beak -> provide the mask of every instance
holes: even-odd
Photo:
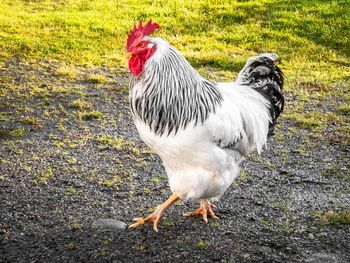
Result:
[[[126,55],[127,60],[129,60],[133,55],[133,53],[132,52],[128,52]]]

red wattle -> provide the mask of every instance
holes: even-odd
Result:
[[[135,54],[129,61],[129,68],[131,72],[134,76],[138,76],[141,72],[143,69],[144,65],[149,58],[154,54],[156,47],[155,49],[155,46],[150,49],[148,49],[148,52],[146,52],[139,54]]]
[[[143,66],[145,62],[142,61],[139,56],[133,56],[129,61],[129,68],[132,74],[136,76],[142,71],[143,67]]]

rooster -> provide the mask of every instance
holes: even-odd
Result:
[[[129,90],[130,107],[134,121],[141,138],[153,151],[159,155],[165,167],[172,195],[167,201],[160,205],[147,217],[135,218],[136,223],[129,226],[133,228],[152,221],[154,230],[158,231],[157,224],[167,208],[179,199],[200,201],[200,209],[184,215],[201,215],[206,223],[208,217],[218,218],[213,211],[214,205],[208,200],[218,200],[232,183],[239,173],[239,164],[255,147],[259,154],[267,141],[268,135],[272,134],[277,119],[284,107],[283,86],[283,75],[281,70],[273,63],[280,60],[276,54],[266,53],[249,59],[234,82],[226,83],[214,83],[202,77],[172,45],[160,38],[149,37],[161,26],[149,20],[143,27],[141,19],[137,28],[135,25],[128,35],[127,46],[130,70],[132,74]]]

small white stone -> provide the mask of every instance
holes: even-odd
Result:
[[[99,219],[95,221],[94,221],[92,225],[93,228],[96,228],[101,231],[106,231],[110,230],[113,231],[117,231],[122,230],[126,228],[126,224],[123,222],[118,220],[112,219]]]

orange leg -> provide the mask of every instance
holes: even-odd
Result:
[[[137,222],[129,226],[129,228],[134,228],[138,226],[146,223],[152,221],[154,222],[154,226],[153,227],[156,232],[158,232],[157,225],[159,221],[159,220],[162,216],[167,208],[168,208],[175,202],[179,199],[178,195],[174,193],[167,201],[160,205],[158,205],[156,209],[153,213],[148,216],[144,218],[134,218],[133,220]]]
[[[214,213],[211,209],[216,207],[212,204],[206,199],[201,199],[200,201],[200,205],[201,204],[199,209],[193,212],[189,212],[183,215],[187,216],[191,216],[201,214],[204,221],[207,222],[208,222],[207,215],[211,216],[212,218],[219,219]]]

